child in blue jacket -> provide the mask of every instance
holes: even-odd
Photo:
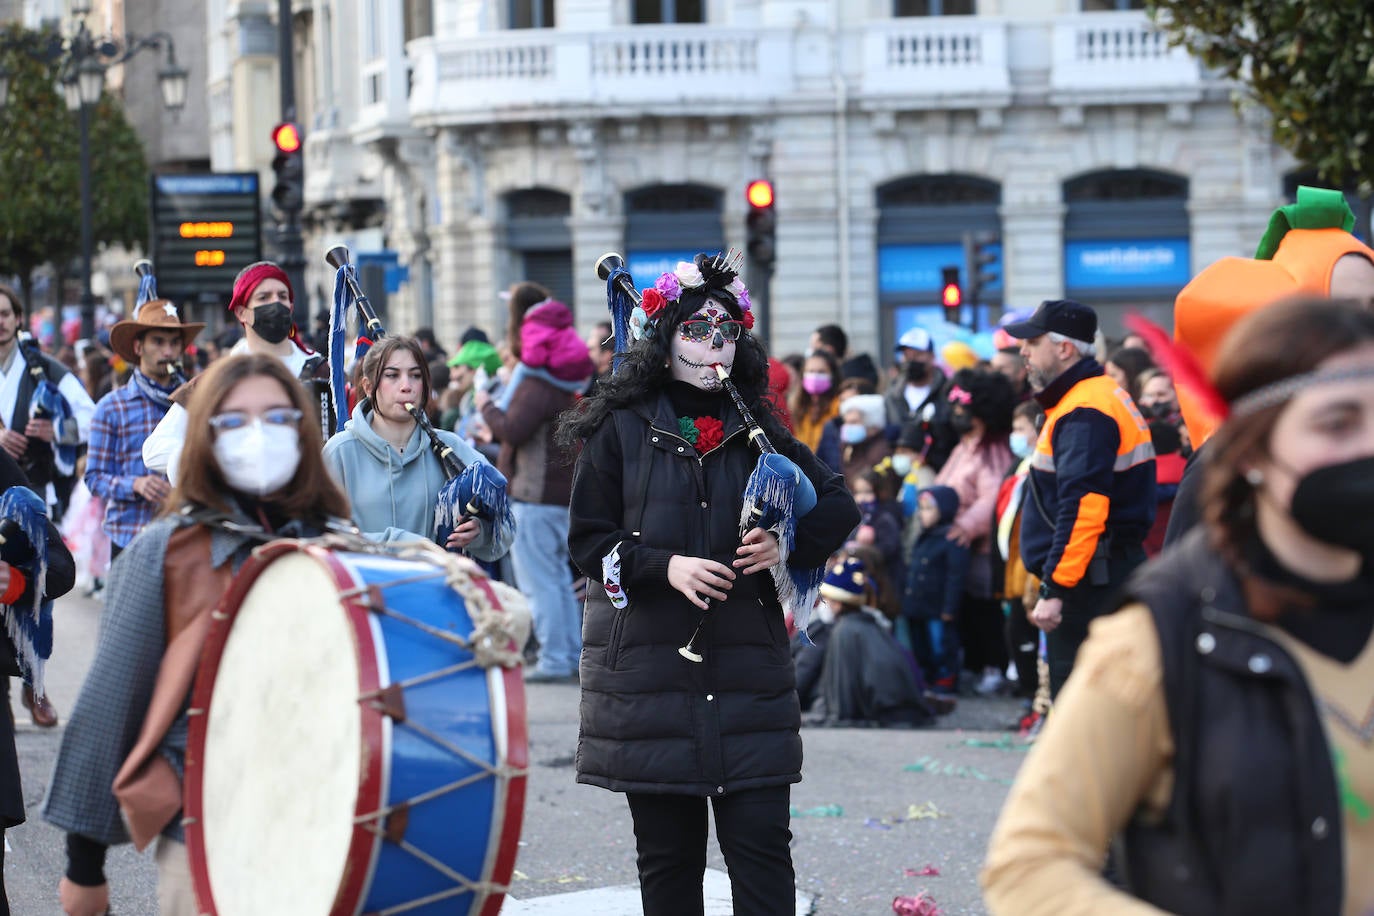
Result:
[[[947,536],[959,505],[956,490],[946,486],[933,486],[921,490],[918,496],[918,512],[921,530],[909,558],[902,607],[903,616],[907,618],[912,636],[913,648],[926,680],[935,693],[956,695],[960,660],[960,644],[957,625],[969,560],[969,550]]]

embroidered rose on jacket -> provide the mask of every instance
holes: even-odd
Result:
[[[705,454],[719,445],[723,438],[723,422],[714,417],[697,417],[694,422],[699,434],[695,446],[700,453]]]
[[[678,418],[679,431],[681,436],[695,446],[698,440],[699,432],[692,418],[683,416]]]
[[[681,285],[676,275],[670,271],[659,276],[653,287],[662,294],[666,300],[675,301],[681,296]]]
[[[657,316],[667,304],[667,299],[657,288],[647,288],[642,291],[640,307],[650,321],[655,320]]]

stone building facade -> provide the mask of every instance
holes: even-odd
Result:
[[[764,176],[776,187],[777,255],[764,331],[778,353],[801,349],[814,325],[836,320],[849,330],[857,349],[886,354],[902,328],[938,312],[941,267],[963,264],[967,232],[992,240],[997,278],[977,319],[984,327],[1004,307],[1029,307],[1068,294],[1100,307],[1110,330],[1130,307],[1167,321],[1173,295],[1192,273],[1221,256],[1250,253],[1295,164],[1272,144],[1265,120],[1235,108],[1232,89],[1165,41],[1131,0],[629,0],[313,0],[310,21],[313,110],[307,123],[308,258],[341,241],[378,267],[390,324],[401,331],[428,324],[450,345],[472,323],[499,332],[504,319],[498,292],[518,279],[535,279],[571,301],[584,328],[605,316],[605,291],[592,266],[605,250],[624,251],[642,286],[683,252],[745,246],[746,184]],[[312,266],[319,289],[326,285],[325,268]]]

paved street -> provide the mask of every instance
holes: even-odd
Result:
[[[893,897],[928,890],[948,916],[983,913],[975,881],[988,833],[1024,752],[1005,745],[999,726],[1013,717],[1017,704],[1008,700],[965,700],[940,731],[887,731],[856,729],[806,729],[804,781],[793,790],[795,854],[799,893],[822,916],[890,913]],[[616,892],[596,890],[635,884],[633,837],[623,797],[573,782],[577,689],[571,685],[532,685],[528,690],[532,766],[514,897],[521,903],[506,911],[531,914],[586,912],[606,916],[635,911],[616,908]],[[8,834],[13,849],[6,857],[6,879],[14,913],[36,916],[59,913],[54,892],[65,858],[62,836],[39,819],[38,811],[61,731],[36,730],[16,700],[19,748],[31,821]],[[58,604],[56,649],[49,671],[50,690],[60,713],[69,712],[94,647],[100,604],[77,596]],[[113,882],[113,911],[119,915],[156,913],[152,859],[124,847],[112,852],[108,870]],[[713,846],[708,867],[723,871],[723,862]],[[929,867],[940,875],[910,876]],[[571,893],[566,902],[541,899]]]

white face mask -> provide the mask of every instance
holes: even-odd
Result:
[[[1029,455],[1034,447],[1035,443],[1029,439],[1025,434],[1013,432],[1009,436],[1008,442],[1011,450],[1017,458],[1024,458]]]
[[[718,328],[704,340],[688,340],[680,325],[673,333],[671,344],[670,363],[672,377],[708,391],[720,390],[722,386],[714,365],[720,363],[728,372],[732,367],[737,343],[725,340]],[[731,320],[730,314],[713,300],[708,300],[688,321],[708,320],[713,323]]]
[[[261,498],[278,491],[294,477],[300,461],[299,430],[293,426],[266,424],[259,417],[240,429],[219,431],[214,444],[214,454],[221,471],[230,487],[247,495]]]
[[[913,457],[905,454],[894,454],[891,458],[892,466],[895,473],[900,477],[904,477],[911,471],[913,464]]]

